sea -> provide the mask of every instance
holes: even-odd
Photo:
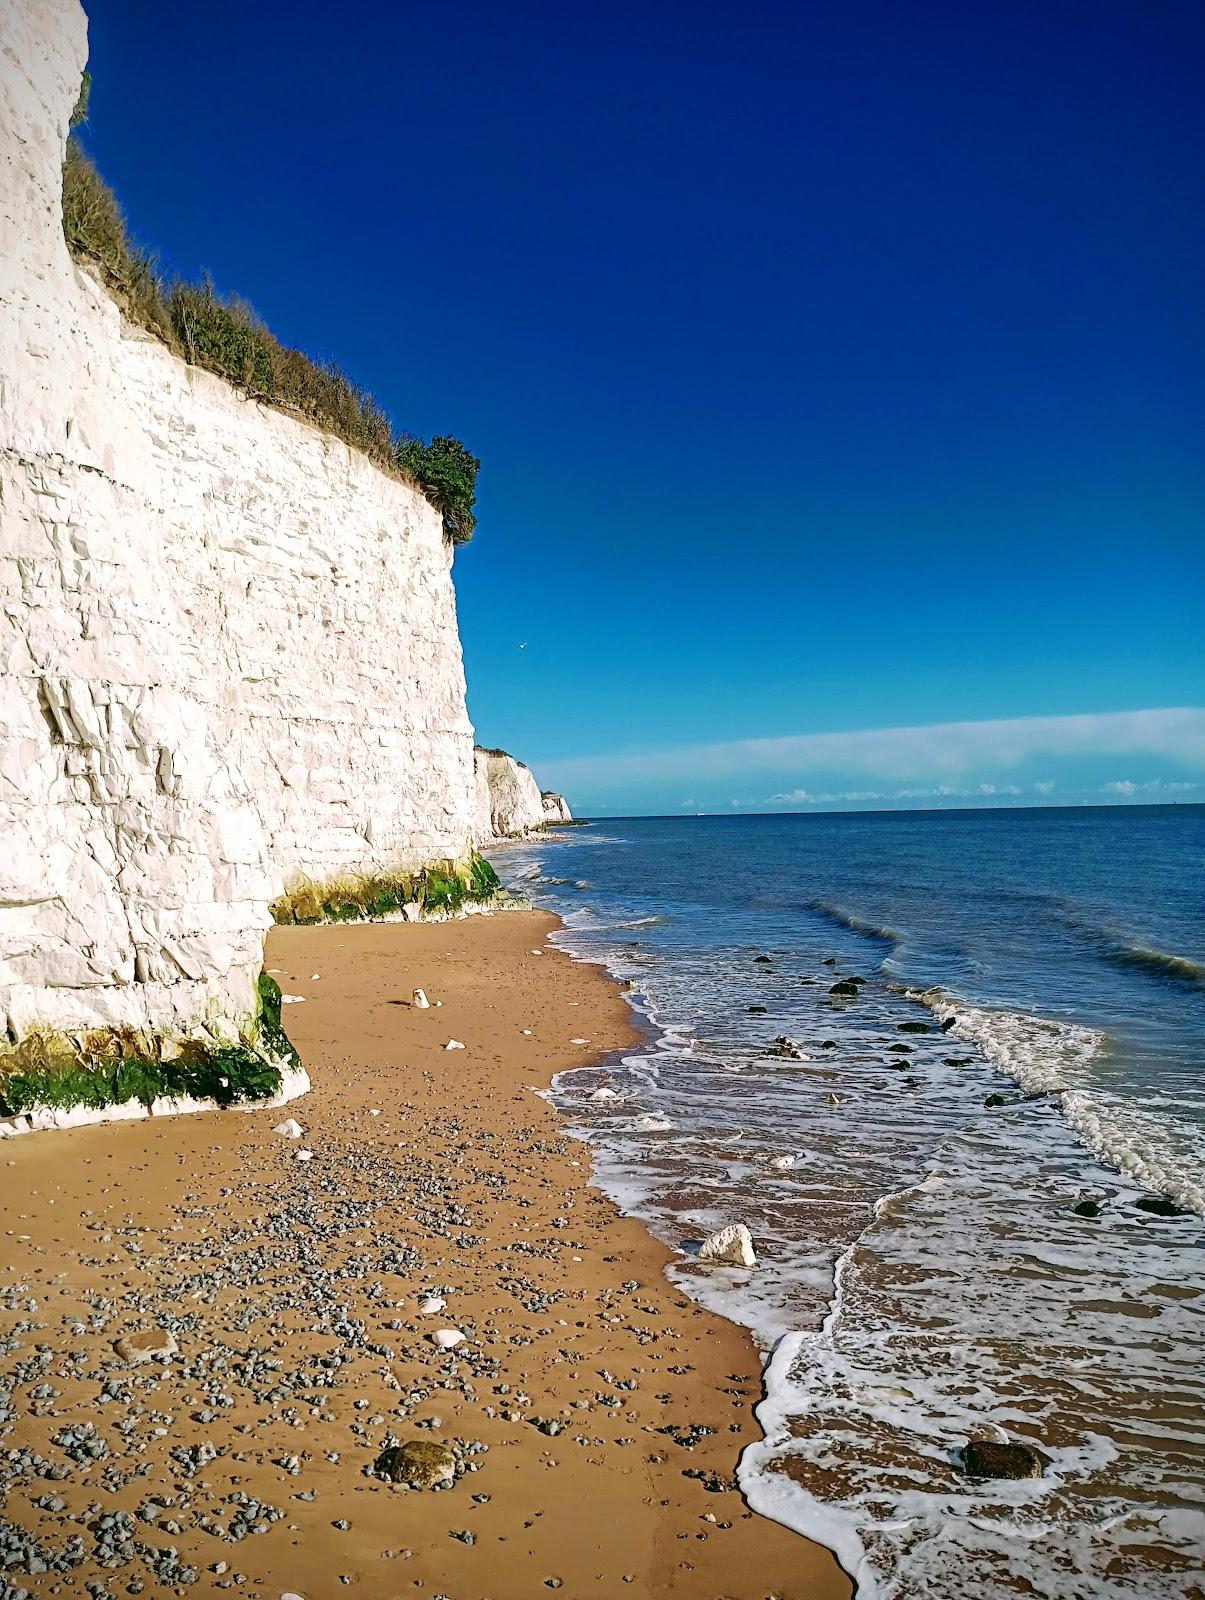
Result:
[[[767,1359],[760,1439],[739,1460],[738,1481],[752,1508],[833,1549],[863,1600],[1024,1596],[1069,1600],[1201,1600],[1205,1589],[1205,806],[608,819],[498,852],[495,863],[508,886],[564,919],[554,942],[624,983],[643,1042],[593,1067],[560,1073],[549,1093],[572,1133],[592,1144],[596,1182],[678,1252],[670,1274],[698,1300],[753,1330]],[[976,1439],[1033,1444],[1047,1458],[1040,1478],[974,1480],[962,1469],[963,1446]],[[694,1256],[709,1231],[743,1221],[753,1232],[757,1268],[705,1267]]]

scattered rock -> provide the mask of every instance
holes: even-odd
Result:
[[[828,991],[830,995],[847,998],[857,998],[859,994],[859,986],[855,981],[848,979],[843,979],[831,985]]]
[[[962,1452],[962,1467],[969,1476],[983,1478],[1022,1479],[1041,1477],[1050,1459],[1032,1445],[981,1440],[968,1442]]]
[[[703,1242],[698,1253],[698,1261],[752,1267],[758,1263],[750,1231],[744,1223],[738,1223],[727,1226],[709,1235]]]
[[[275,1126],[272,1131],[276,1134],[291,1139],[297,1139],[303,1136],[303,1130],[300,1124],[293,1118],[289,1118]]]
[[[463,1050],[466,1048],[463,1043],[454,1039],[449,1039],[444,1048],[446,1051]]]
[[[447,1328],[434,1331],[430,1336],[431,1342],[442,1350],[451,1350],[464,1342],[465,1337],[461,1330]]]
[[[1095,1199],[1087,1198],[1078,1202],[1072,1209],[1074,1214],[1087,1218],[1098,1218],[1101,1213],[1101,1206]]]
[[[930,1024],[917,1021],[907,1021],[902,1023],[898,1024],[898,1030],[902,1032],[918,1034],[923,1034],[931,1032]]]
[[[803,1061],[808,1059],[796,1041],[787,1036],[779,1036],[774,1041],[769,1052],[784,1058]]]
[[[1134,1202],[1136,1208],[1147,1213],[1163,1217],[1177,1217],[1187,1214],[1183,1208],[1179,1206],[1167,1196],[1150,1195],[1141,1197]]]
[[[314,1151],[307,1149],[303,1149],[295,1152],[294,1160],[298,1162],[305,1163],[311,1161],[314,1157]]]
[[[445,1308],[446,1302],[443,1298],[436,1296],[426,1296],[420,1303],[418,1309],[421,1315],[436,1315]]]
[[[957,1021],[956,1017],[951,1016],[944,1019],[940,1024],[942,1033],[949,1033],[955,1026]]]
[[[760,954],[754,958],[754,961],[759,964],[772,964],[772,958],[765,954]]]
[[[413,993],[412,1005],[418,1009],[429,1009],[430,1003],[424,991],[420,988],[416,988]]]
[[[149,1328],[135,1331],[118,1339],[113,1347],[120,1358],[134,1365],[154,1360],[168,1360],[179,1351],[177,1343],[172,1333],[156,1328]]]
[[[286,1004],[299,1003],[303,1003],[307,997],[288,994],[281,994],[281,1002]]]
[[[374,1469],[378,1475],[395,1483],[407,1483],[423,1488],[433,1488],[454,1482],[456,1475],[456,1457],[449,1447],[436,1441],[415,1439],[394,1447],[387,1448],[377,1459]]]
[[[768,1009],[765,1005],[755,1004],[747,1008],[748,1014],[757,1015],[764,1015],[768,1013]]]

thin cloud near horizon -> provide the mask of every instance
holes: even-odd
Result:
[[[1132,711],[952,722],[927,725],[790,735],[544,760],[538,767],[556,787],[583,803],[615,792],[640,794],[672,784],[674,794],[661,797],[668,810],[695,808],[695,800],[681,800],[684,788],[702,806],[747,807],[793,804],[866,804],[885,801],[948,803],[955,799],[1015,801],[1030,792],[1046,800],[1068,790],[1115,800],[1182,794],[1196,788],[1195,772],[1205,773],[1205,707],[1172,707]],[[745,786],[763,775],[768,780],[750,800],[730,800],[734,784]],[[1022,772],[1034,762],[1064,772],[1062,783],[1048,771]],[[1164,772],[1134,771],[1144,762],[1162,764]],[[725,799],[706,792],[708,784],[723,784]]]

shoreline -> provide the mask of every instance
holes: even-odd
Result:
[[[0,1457],[7,1539],[53,1569],[75,1535],[84,1557],[75,1568],[19,1576],[29,1595],[82,1593],[99,1578],[115,1597],[140,1579],[145,1593],[324,1596],[345,1585],[372,1599],[411,1592],[457,1600],[525,1600],[549,1587],[570,1595],[697,1596],[701,1600],[846,1600],[852,1587],[828,1551],[749,1511],[735,1486],[736,1459],[756,1428],[763,1368],[748,1332],[691,1302],[663,1276],[672,1253],[590,1184],[589,1148],[568,1138],[543,1092],[557,1071],[598,1061],[637,1039],[631,1009],[604,970],[546,944],[557,918],[536,910],[438,923],[276,927],[265,960],[290,995],[287,1025],[314,1085],[287,1109],[305,1131],[296,1142],[273,1133],[280,1111],[108,1124],[6,1143],[0,1204],[7,1247],[0,1296],[3,1373],[15,1386]],[[459,1481],[437,1492],[405,1488],[369,1474],[391,1441],[453,1444]],[[112,1348],[122,1334],[166,1326],[180,1349],[170,1362],[130,1366]],[[445,1354],[429,1338],[439,1327],[464,1331],[464,1344]],[[420,1297],[437,1292],[447,1305],[438,1316],[419,1314]],[[414,988],[426,989],[430,1010],[409,1006]]]

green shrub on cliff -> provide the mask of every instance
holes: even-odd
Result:
[[[479,461],[455,437],[439,436],[427,442],[396,430],[376,400],[331,362],[319,362],[276,339],[245,301],[219,295],[210,281],[165,285],[150,254],[133,244],[118,201],[73,137],[68,141],[63,170],[63,228],[69,249],[97,271],[127,315],[193,364],[217,373],[256,400],[297,415],[363,453],[377,465],[416,487],[442,516],[445,534],[456,544],[469,541],[475,526],[474,503]],[[88,81],[84,81],[72,125],[86,113]]]
[[[395,452],[398,465],[411,478],[443,516],[445,529],[455,543],[468,542],[475,527],[475,486],[480,463],[459,440],[446,436],[434,437],[429,445],[408,436],[402,436],[396,441]]]

